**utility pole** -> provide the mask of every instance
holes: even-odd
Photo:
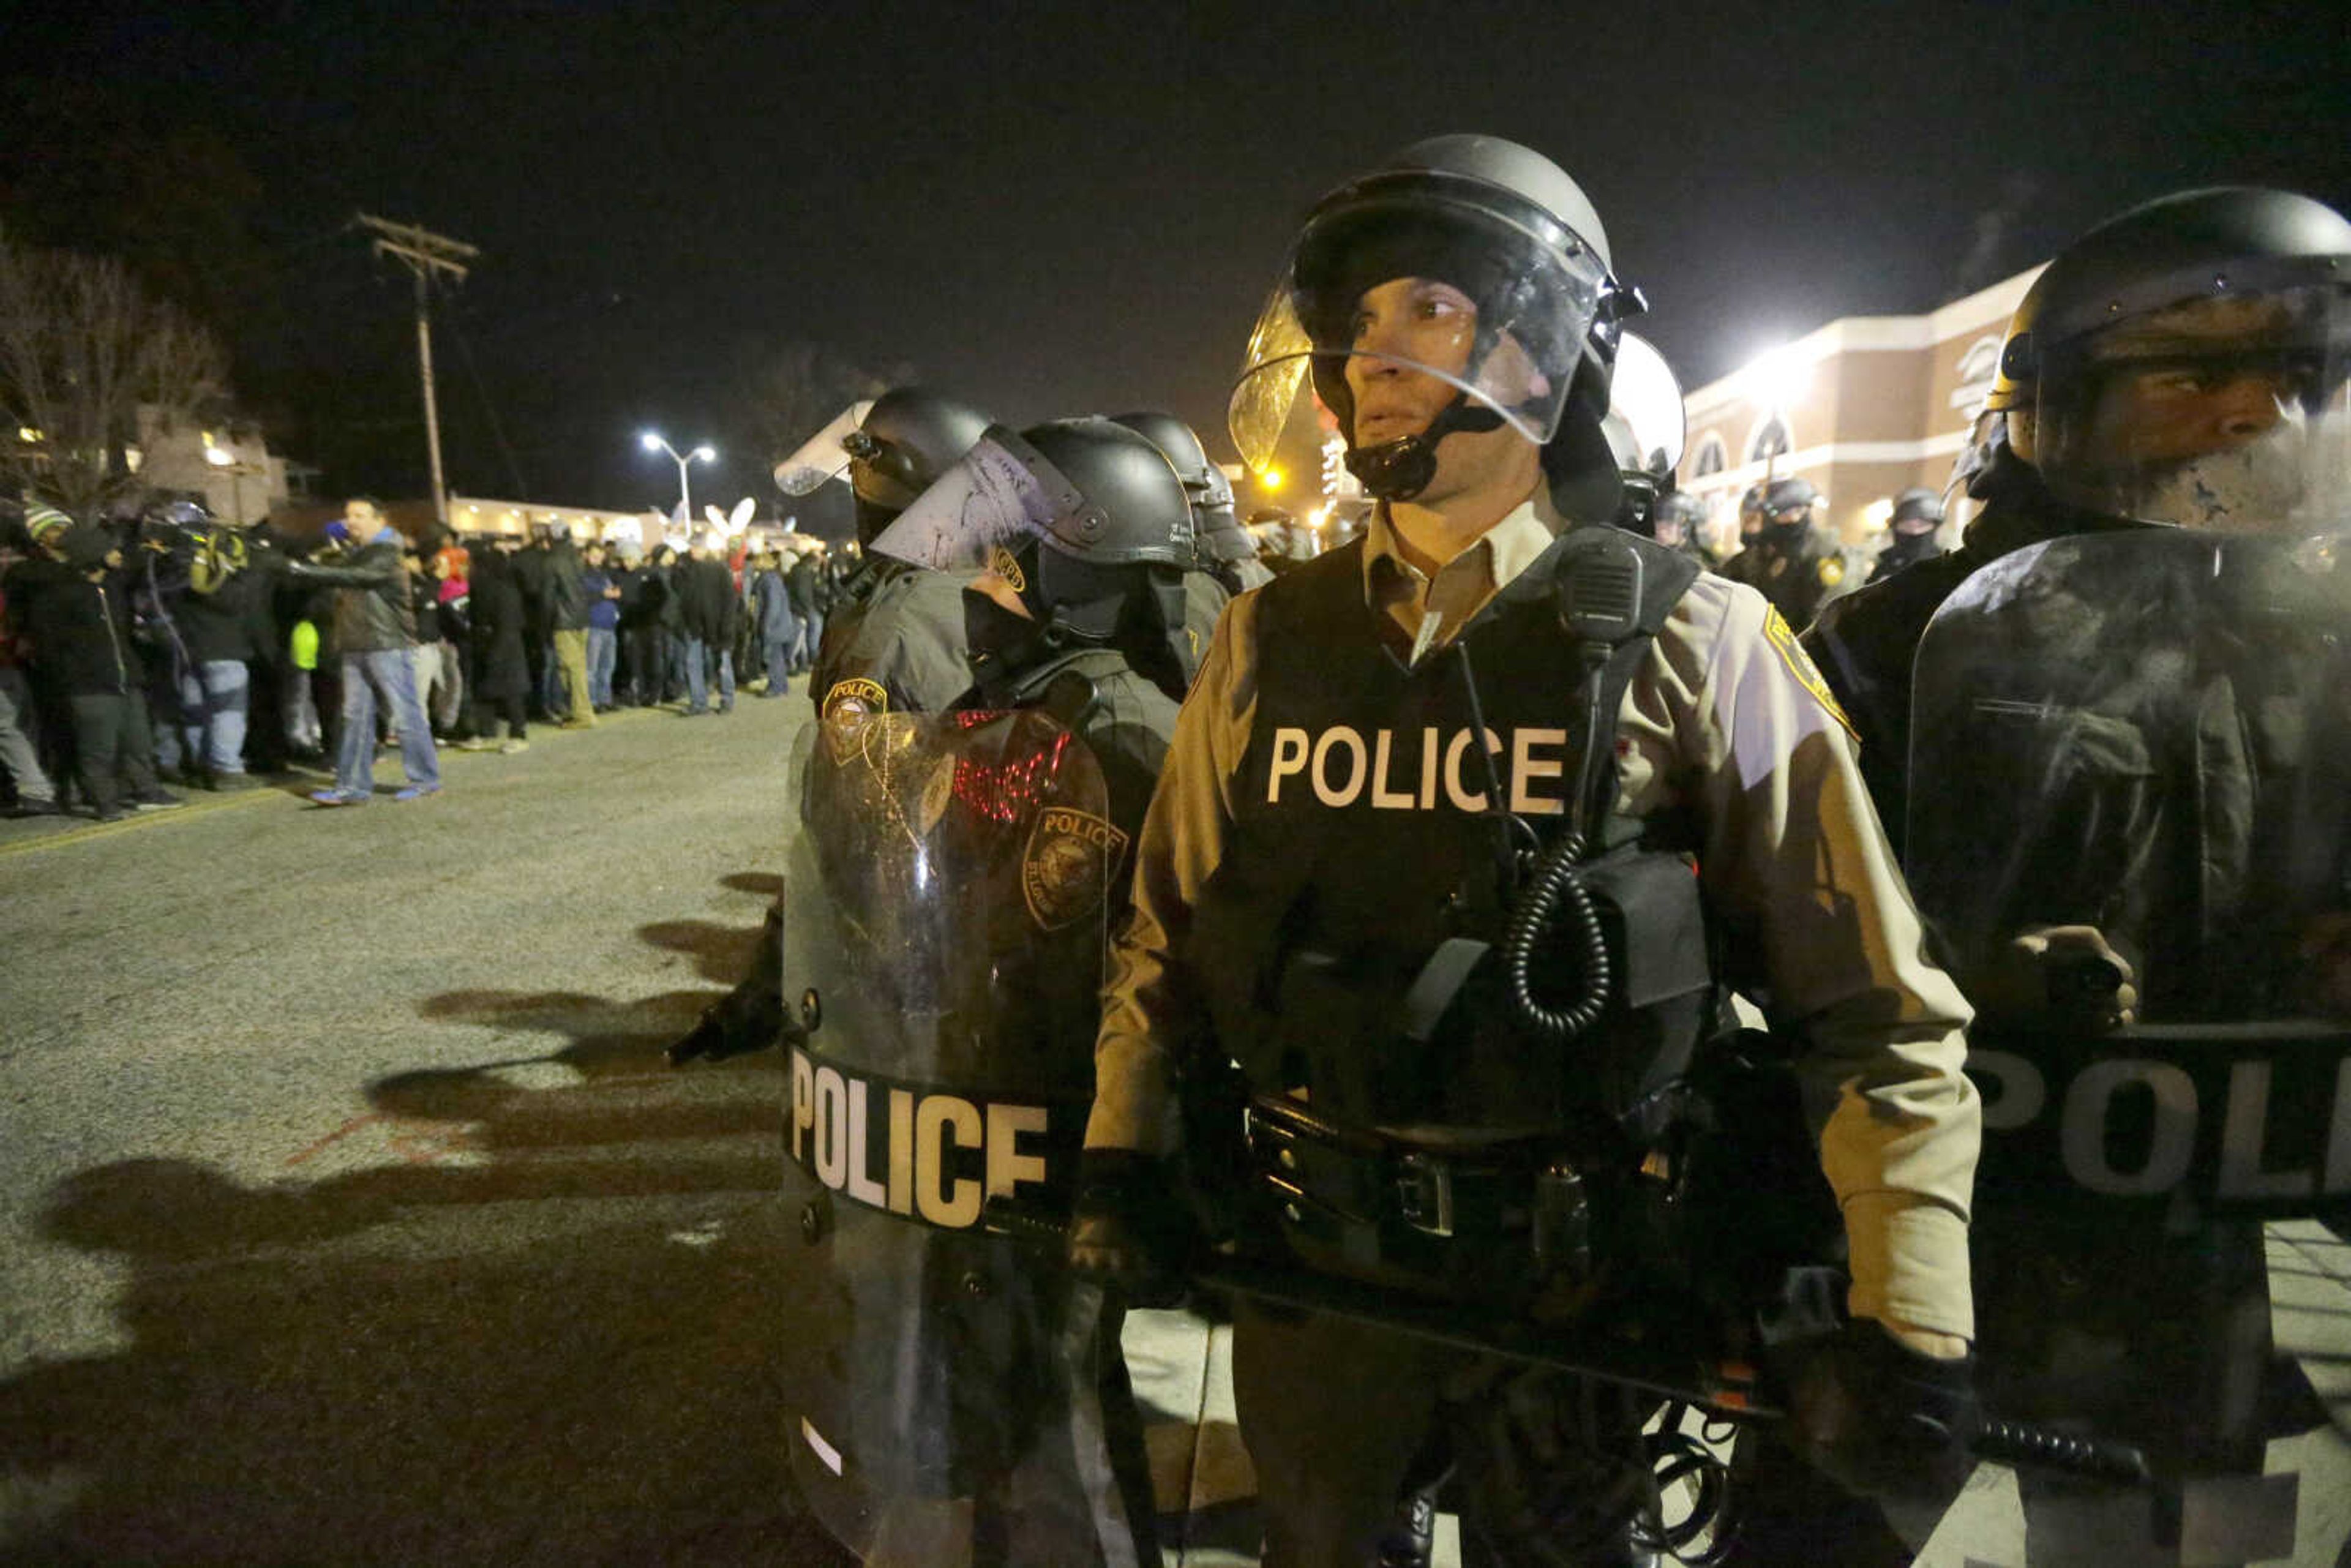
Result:
[[[478,248],[409,225],[398,224],[360,212],[354,221],[374,235],[374,254],[398,258],[411,269],[415,285],[417,335],[435,519],[445,530],[448,519],[431,347],[429,293],[432,277],[440,274],[460,282],[467,276],[468,264],[479,256]]]

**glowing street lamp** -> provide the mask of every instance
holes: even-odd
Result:
[[[1270,465],[1259,470],[1257,477],[1259,486],[1267,492],[1276,492],[1281,489],[1286,481],[1286,476],[1280,468]]]
[[[689,528],[693,525],[688,471],[690,463],[695,460],[714,463],[716,456],[715,449],[707,444],[700,444],[683,455],[656,432],[647,430],[641,434],[641,445],[648,452],[659,450],[665,453],[677,464],[680,482],[680,515]]]

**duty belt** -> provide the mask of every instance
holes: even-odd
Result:
[[[1558,1155],[1555,1139],[1527,1135],[1452,1148],[1332,1124],[1292,1099],[1259,1095],[1249,1104],[1249,1140],[1259,1179],[1278,1210],[1283,1235],[1305,1262],[1347,1273],[1405,1280],[1441,1290],[1468,1289],[1482,1279],[1520,1288],[1557,1266],[1580,1270],[1587,1262],[1588,1234],[1581,1179]]]

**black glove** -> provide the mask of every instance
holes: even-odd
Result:
[[[1131,1149],[1085,1149],[1080,1160],[1077,1194],[1069,1231],[1068,1256],[1071,1269],[1078,1277],[1122,1292],[1130,1305],[1171,1306],[1181,1301],[1193,1228],[1165,1162]]]
[[[697,1060],[720,1061],[778,1045],[788,1032],[781,1000],[742,987],[705,1010],[690,1031],[665,1049],[666,1060],[674,1067]]]
[[[1974,1356],[1944,1360],[1913,1351],[1872,1320],[1855,1320],[1833,1337],[1807,1346],[1791,1379],[1792,1436],[1799,1448],[1825,1473],[1854,1490],[1880,1500],[1944,1500],[1958,1492],[1973,1466],[1969,1446],[1980,1422],[1974,1385]]]

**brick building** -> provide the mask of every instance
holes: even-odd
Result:
[[[1688,436],[1679,473],[1680,486],[1708,503],[1709,542],[1724,552],[1736,549],[1738,497],[1764,478],[1800,476],[1813,481],[1825,496],[1824,519],[1850,543],[1870,545],[1882,536],[1894,495],[1914,485],[1943,489],[1991,383],[2005,325],[2041,267],[2036,267],[1923,316],[1841,318],[1686,397]],[[1952,497],[1946,534],[1954,540],[1970,505],[1962,495]]]

